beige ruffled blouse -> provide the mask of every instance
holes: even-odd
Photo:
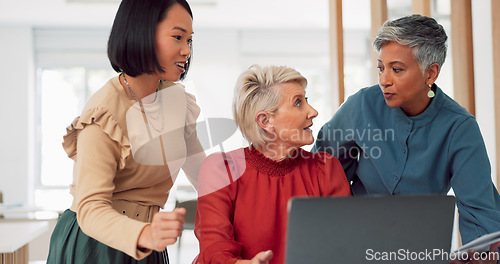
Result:
[[[113,77],[89,99],[80,117],[76,118],[68,128],[64,139],[63,146],[69,157],[75,160],[73,178],[73,182],[70,186],[70,191],[74,198],[70,209],[77,213],[77,221],[84,233],[109,246],[124,252],[137,259],[145,258],[152,251],[137,249],[137,241],[142,230],[155,212],[166,203],[169,191],[180,169],[183,169],[191,183],[196,187],[196,181],[199,169],[205,155],[196,134],[195,126],[200,110],[195,101],[195,97],[185,91],[183,85],[161,81],[154,103],[144,105],[147,123],[138,104],[134,101],[129,99],[117,77]]]

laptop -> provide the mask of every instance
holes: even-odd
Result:
[[[448,263],[452,234],[456,200],[454,196],[435,195],[402,196],[393,196],[318,197],[297,197],[290,199],[288,206],[288,220],[285,264],[293,264],[373,263]]]

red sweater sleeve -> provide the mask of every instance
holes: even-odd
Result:
[[[322,172],[326,176],[320,178],[324,181],[321,185],[321,196],[350,196],[351,194],[350,186],[345,175],[343,168],[341,164],[337,158],[325,152],[319,152],[315,153],[318,167]]]
[[[228,174],[230,165],[229,166],[222,154],[212,154],[202,163],[198,180],[199,194],[195,224],[195,234],[199,241],[200,253],[193,263],[200,264],[233,264],[237,259],[241,259],[242,244],[235,241],[232,220],[235,191],[233,182]]]

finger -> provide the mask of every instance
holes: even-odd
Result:
[[[160,240],[172,239],[176,239],[181,236],[181,231],[177,230],[169,230],[167,231],[162,232],[158,234],[157,233],[157,238]]]
[[[163,220],[176,220],[180,221],[184,223],[184,215],[175,211],[171,212],[160,212],[156,213],[153,217],[153,221],[155,217]]]
[[[171,238],[163,240],[162,241],[162,245],[160,249],[160,251],[165,250],[165,249],[167,246],[175,244],[177,241],[177,239],[175,238]]]
[[[157,220],[151,223],[151,224],[154,229],[163,230],[167,230],[171,229],[182,230],[183,228],[183,223],[177,220]]]
[[[500,246],[500,241],[495,243],[494,243],[490,245],[490,252],[496,252]]]
[[[174,225],[178,225],[182,227],[185,222],[184,217],[180,215],[173,213],[169,213],[168,215],[164,215],[164,214],[154,217],[152,221],[152,224],[156,224],[160,226],[170,225],[165,228],[176,228],[171,226],[172,224]]]
[[[155,217],[151,223],[151,228],[155,230],[156,231],[161,231],[173,229],[180,230],[184,229],[183,228],[183,222],[179,220],[171,220],[165,219],[161,217]]]
[[[182,228],[182,224],[176,221],[177,222],[156,223],[158,224],[151,225],[151,229],[154,235],[157,235],[161,237],[164,237],[166,232],[170,232],[179,233],[183,230],[185,230]]]
[[[474,253],[475,253],[475,250],[471,249],[472,250],[468,250],[467,254],[468,252],[468,260],[471,261]]]
[[[266,250],[268,251],[263,251],[257,254],[255,257],[257,259],[261,262],[266,262],[270,261],[273,257],[273,253],[272,250]]]
[[[179,214],[180,214],[184,216],[185,215],[187,211],[186,209],[181,207],[182,208],[176,208],[172,211]]]
[[[498,253],[497,253],[500,246],[500,241],[495,243],[494,243],[490,245],[490,252],[494,254],[490,254],[491,257],[492,255],[492,259],[490,260],[494,260],[496,261],[500,260],[500,257]]]
[[[175,231],[169,231],[167,232],[153,234],[152,240],[154,247],[152,248],[158,251],[159,250],[164,250],[166,246],[174,244],[179,236],[179,232]]]
[[[151,223],[152,226],[156,226],[160,228],[169,229],[182,229],[183,225],[183,224],[181,221],[177,220],[163,220],[165,219],[157,218],[159,219],[154,219]]]

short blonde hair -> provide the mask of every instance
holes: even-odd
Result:
[[[272,140],[265,130],[260,127],[255,120],[256,116],[259,111],[265,111],[269,113],[275,113],[281,100],[281,95],[280,90],[275,87],[276,85],[291,82],[297,82],[305,89],[307,85],[307,80],[297,70],[284,66],[270,66],[262,67],[258,65],[253,65],[239,76],[235,89],[235,94],[233,102],[233,114],[236,122],[242,134],[249,143],[255,146],[263,145]]]

